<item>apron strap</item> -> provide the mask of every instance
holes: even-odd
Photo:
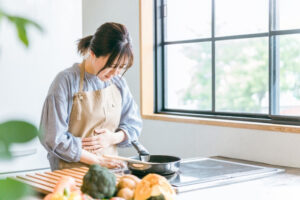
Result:
[[[78,107],[77,120],[81,120],[81,114],[82,110],[80,101],[84,98],[82,97],[83,87],[84,80],[85,70],[85,59],[82,63],[82,65],[80,67],[80,76],[79,91],[77,95],[78,95],[77,102],[78,100]]]
[[[82,92],[83,90],[84,77],[85,71],[85,59],[82,63],[82,64],[80,68],[80,79],[79,88],[79,92]]]

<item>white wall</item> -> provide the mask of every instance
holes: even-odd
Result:
[[[209,156],[218,155],[249,160],[281,165],[300,167],[300,135],[276,132],[220,127],[168,122],[148,120],[144,120],[144,127],[141,138],[141,142],[154,154],[168,154],[177,155],[183,157]],[[135,63],[126,76],[128,82],[136,101],[139,103],[139,44],[139,0],[83,0],[83,35],[92,34],[98,26],[107,21],[113,21],[125,24],[129,30],[133,39],[133,43],[135,56]],[[131,149],[123,149],[121,153],[124,155],[132,155],[136,153]]]
[[[10,119],[23,119],[29,121],[38,126],[39,124],[42,107],[50,84],[58,72],[70,66],[75,62],[79,61],[80,59],[76,51],[76,42],[82,35],[82,4],[81,0],[12,0],[0,0],[0,8],[12,14],[24,16],[38,22],[44,29],[44,34],[32,28],[28,31],[30,46],[28,50],[17,40],[16,31],[12,25],[3,20],[0,24],[0,122]],[[7,171],[23,170],[35,167],[43,167],[48,165],[45,151],[36,138],[35,140],[25,144],[13,146],[13,150],[26,150],[34,148],[37,150],[37,154],[23,157],[21,162],[21,158],[16,158],[9,162],[0,161],[0,172]]]

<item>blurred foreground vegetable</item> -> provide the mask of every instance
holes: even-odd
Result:
[[[65,176],[63,176],[58,182],[55,187],[53,193],[47,195],[44,199],[45,200],[87,200],[91,199],[86,195],[82,194],[80,190],[75,188],[77,187],[76,186],[75,179],[71,177]]]

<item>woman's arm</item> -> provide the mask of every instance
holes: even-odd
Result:
[[[80,162],[90,165],[94,164],[98,164],[105,167],[110,168],[120,168],[124,166],[124,163],[120,161],[116,160],[111,160],[98,155],[97,156],[94,154],[87,151],[83,149],[82,150],[81,156],[80,158]]]
[[[84,150],[89,150],[96,151],[102,148],[104,148],[109,147],[109,146],[118,144],[126,140],[126,133],[122,130],[116,131],[118,132],[113,133],[107,129],[97,129],[93,131],[98,135],[84,138],[82,138],[82,146]]]
[[[74,137],[71,133],[67,132],[68,125],[66,122],[67,112],[63,110],[65,110],[65,102],[61,100],[57,97],[49,96],[46,101],[44,107],[42,116],[41,127],[43,130],[43,135],[41,138],[42,143],[49,152],[66,161],[71,162],[81,162],[89,165],[94,164],[98,164],[105,167],[110,168],[122,167],[123,163],[118,161],[107,159],[89,152],[82,148],[82,143],[80,137]],[[123,138],[121,132],[115,135],[111,140],[116,143],[120,142]]]
[[[40,136],[40,140],[43,145],[50,154],[54,155],[59,158],[68,162],[77,162],[80,160],[81,150],[81,138],[75,137],[70,133],[68,131],[68,125],[67,120],[68,116],[67,107],[67,101],[60,96],[51,94],[47,96],[47,97],[43,108],[40,127],[42,132]]]
[[[127,147],[131,146],[131,141],[137,140],[140,134],[141,134],[142,126],[142,120],[140,115],[140,111],[132,95],[124,77],[120,77],[116,83],[117,87],[119,87],[122,97],[122,108],[120,122],[119,126],[117,130],[119,131],[123,131],[124,132],[126,137],[122,142],[118,143],[119,148],[120,147]]]
[[[113,144],[115,145],[120,143],[126,140],[127,138],[126,133],[122,130],[120,130],[116,132],[113,134],[112,144]]]

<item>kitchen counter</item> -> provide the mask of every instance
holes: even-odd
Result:
[[[274,165],[270,165],[254,162],[245,161],[241,160],[218,157],[226,160],[242,162],[242,163],[259,165],[269,167],[281,168],[287,170],[283,173],[277,174],[257,179],[220,186],[202,189],[192,191],[178,194],[178,199],[187,200],[194,200],[202,199],[211,200],[209,199],[217,200],[221,199],[240,200],[284,200],[286,199],[291,200],[300,198],[300,168],[295,168],[283,167]]]
[[[13,156],[12,158],[7,160],[1,159],[0,160],[0,178],[2,178],[6,176],[11,176],[11,174],[16,173],[26,173],[28,171],[50,168],[48,159],[47,158],[47,152],[44,147],[40,144],[39,140],[37,138],[27,143],[21,144],[16,144],[12,145],[10,151],[11,151]]]
[[[212,199],[213,200],[225,199],[236,200],[251,200],[279,200],[286,199],[291,200],[300,198],[300,168],[293,168],[270,165],[260,163],[234,159],[230,159],[222,157],[215,157],[215,158],[227,160],[232,161],[237,161],[242,163],[259,165],[269,167],[282,168],[286,170],[285,172],[253,180],[214,187],[195,190],[178,194],[178,200],[198,200],[203,199],[208,200]],[[43,197],[40,193],[38,196],[23,198],[29,200],[39,200]]]

